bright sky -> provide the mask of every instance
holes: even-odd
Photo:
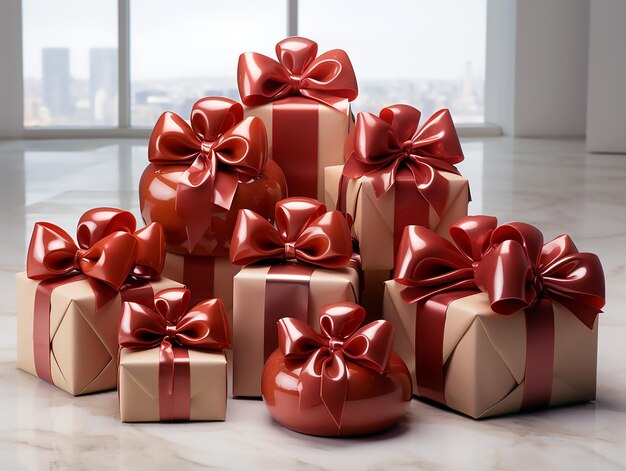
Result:
[[[315,40],[320,44],[320,51],[336,48],[344,48],[351,58],[359,78],[433,78],[454,79],[462,75],[467,62],[472,62],[476,75],[484,76],[486,16],[486,0],[300,0],[299,34]],[[246,51],[262,52],[274,58],[274,43],[286,36],[286,0],[131,0],[131,78],[137,80],[187,77],[227,77],[235,75],[238,55]],[[27,78],[36,78],[41,76],[41,47],[71,47],[71,74],[76,77],[87,78],[89,74],[89,47],[117,47],[117,0],[23,0],[24,42],[24,71]]]

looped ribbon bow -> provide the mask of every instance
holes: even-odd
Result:
[[[238,85],[242,102],[249,106],[258,106],[290,96],[297,95],[312,99],[336,108],[343,102],[354,100],[358,94],[356,77],[351,63],[344,50],[334,49],[317,56],[318,46],[314,41],[300,37],[290,37],[279,42],[276,46],[277,61],[262,54],[250,52],[240,55],[238,65]]]
[[[98,309],[113,298],[129,278],[148,280],[159,276],[163,268],[165,253],[165,241],[162,227],[158,223],[153,223],[135,232],[136,220],[130,212],[114,208],[95,208],[88,211],[80,218],[77,228],[77,244],[63,228],[47,222],[37,222],[34,227],[27,254],[26,275],[33,280],[47,280],[74,276],[81,273],[87,278],[94,293]]]
[[[314,199],[302,197],[286,198],[278,202],[275,209],[276,228],[264,218],[256,213],[246,209],[240,210],[237,219],[230,248],[230,258],[232,263],[239,265],[246,265],[265,259],[296,260],[327,268],[340,268],[349,263],[352,253],[352,245],[349,229],[344,217],[337,211],[326,211],[325,205]]]
[[[507,315],[531,307],[543,298],[557,302],[569,310],[588,328],[592,330],[597,316],[605,303],[605,286],[603,270],[599,258],[593,253],[579,252],[569,236],[562,234],[544,245],[542,233],[535,227],[525,223],[513,222],[501,226],[493,231],[490,241],[492,248],[477,265],[475,273],[476,285],[489,295],[492,310],[498,314]]]
[[[177,374],[184,375],[185,389],[189,389],[190,373],[189,367],[180,370],[185,373],[176,373],[175,367],[180,361],[178,354],[182,353],[173,347],[188,347],[204,351],[222,351],[231,345],[231,336],[225,308],[221,300],[216,298],[205,300],[188,310],[190,291],[182,288],[165,289],[154,296],[154,309],[135,302],[124,302],[122,310],[122,317],[119,332],[119,344],[121,348],[144,349],[159,347],[159,397],[162,420],[189,420],[189,393],[178,395],[175,387]],[[188,356],[184,356],[186,361],[188,367]],[[180,407],[184,402],[188,407]],[[181,409],[186,412],[178,413]]]
[[[239,182],[256,178],[264,171],[268,158],[268,144],[264,122],[258,117],[243,118],[243,105],[227,98],[207,97],[196,102],[192,107],[190,125],[176,113],[166,112],[161,115],[152,132],[149,143],[148,156],[150,162],[162,165],[190,165],[177,182],[175,207],[186,228],[189,250],[193,250],[211,225],[212,204],[230,209]]]
[[[398,104],[381,109],[378,117],[371,113],[362,112],[357,115],[353,151],[348,158],[343,170],[343,176],[354,179],[366,176],[371,182],[378,199],[392,187],[400,170],[407,168],[411,173],[418,191],[440,217],[444,213],[449,183],[438,171],[443,171],[460,174],[454,165],[462,161],[464,157],[455,127],[448,109],[438,110],[420,129],[419,122],[422,112],[408,105]]]
[[[394,327],[389,321],[379,320],[360,327],[365,317],[365,310],[356,304],[345,302],[325,306],[320,317],[320,335],[306,323],[294,318],[283,318],[278,321],[278,334],[280,350],[287,360],[305,360],[298,378],[298,389],[300,397],[299,408],[313,407],[321,402],[329,412],[338,428],[340,428],[348,388],[349,374],[348,363],[355,363],[370,369],[379,374],[384,374],[391,354],[394,334]]]
[[[404,230],[397,257],[395,281],[406,286],[400,294],[407,304],[426,300],[437,294],[457,290],[478,290],[474,278],[475,267],[489,249],[491,236],[497,225],[496,218],[489,216],[469,216],[461,219],[449,229],[454,244],[428,229],[421,226],[407,226]]]

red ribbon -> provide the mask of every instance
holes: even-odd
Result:
[[[339,49],[334,49],[317,56],[318,47],[316,42],[301,37],[290,37],[279,42],[276,46],[277,61],[262,54],[251,52],[240,55],[238,65],[238,85],[242,102],[249,106],[258,106],[290,96],[299,95],[335,107],[341,102],[354,100],[358,94],[356,78],[352,65],[346,53]]]
[[[225,350],[231,343],[231,336],[225,309],[220,299],[211,299],[204,301],[187,311],[190,294],[188,289],[167,289],[156,294],[154,298],[154,309],[134,302],[124,302],[122,310],[122,317],[119,333],[120,348],[144,349],[159,347],[159,404],[161,421],[181,421],[190,419],[190,383],[191,379],[188,349],[193,348],[205,352]]]
[[[554,327],[552,302],[558,302],[568,309],[588,327],[593,328],[595,319],[604,303],[604,277],[598,257],[588,253],[579,253],[568,236],[561,236],[544,245],[542,236],[538,229],[524,223],[509,223],[496,228],[496,218],[476,216],[463,218],[449,230],[456,246],[425,228],[410,226],[405,229],[396,265],[396,281],[407,286],[402,293],[403,300],[409,303],[416,302],[416,375],[420,395],[445,404],[443,373],[443,335],[447,307],[450,302],[480,289],[488,293],[493,312],[507,316],[524,308],[526,317],[526,369],[522,410],[549,405],[551,393],[554,347]]]
[[[387,321],[379,320],[360,327],[365,317],[365,309],[355,304],[346,302],[328,305],[322,308],[320,319],[320,334],[316,333],[309,325],[297,319],[291,318],[280,319],[278,323],[279,348],[287,360],[304,360],[298,379],[298,389],[300,397],[299,407],[304,408],[323,403],[339,429],[347,394],[349,378],[349,363],[356,363],[369,369],[378,374],[384,374],[391,354],[395,327]]]
[[[422,112],[408,105],[397,104],[382,109],[378,117],[370,113],[358,113],[353,144],[354,149],[348,158],[343,170],[338,206],[344,212],[346,184],[345,179],[355,179],[366,176],[371,184],[378,199],[394,185],[396,190],[394,213],[394,257],[396,256],[403,227],[414,224],[428,227],[430,205],[441,218],[444,212],[449,190],[449,182],[439,171],[443,171],[460,174],[454,165],[462,161],[464,157],[452,118],[447,109],[438,110],[420,129],[419,122]]]
[[[192,108],[189,126],[180,116],[168,111],[161,115],[151,134],[148,151],[149,162],[162,165],[189,165],[177,184],[176,211],[185,224],[190,252],[194,248],[211,225],[212,203],[226,209],[230,209],[239,182],[257,178],[263,171],[268,159],[266,130],[261,119],[254,117],[244,118],[241,104],[226,98],[208,97],[197,101]]]

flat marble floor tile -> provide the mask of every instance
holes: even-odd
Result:
[[[516,139],[505,137],[464,141],[466,160],[458,167],[470,179],[473,199],[469,213],[496,215],[500,221],[522,220],[541,227],[547,239],[566,232],[571,235],[581,250],[595,252],[601,257],[607,276],[607,305],[600,319],[598,363],[598,400],[594,403],[479,421],[475,421],[414,400],[408,415],[397,428],[370,438],[337,440],[310,437],[291,432],[273,423],[259,400],[229,400],[226,423],[213,423],[128,425],[119,422],[116,392],[76,398],[16,369],[15,273],[24,269],[25,252],[34,221],[53,221],[73,234],[77,218],[93,206],[114,206],[129,209],[139,218],[137,185],[147,161],[145,140],[56,140],[0,142],[0,294],[3,300],[0,310],[0,470],[29,469],[170,469],[204,468],[227,469],[377,470],[388,469],[537,469],[622,469],[626,468],[626,249],[626,155],[587,154],[582,140]]]

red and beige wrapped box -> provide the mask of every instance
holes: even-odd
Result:
[[[325,202],[330,207],[336,207],[347,215],[353,235],[359,242],[363,270],[392,270],[403,227],[409,225],[418,225],[430,228],[444,237],[448,237],[448,229],[459,219],[467,215],[469,196],[468,180],[461,176],[454,165],[463,160],[463,154],[449,110],[440,110],[419,129],[420,111],[407,105],[395,105],[382,109],[379,117],[369,113],[358,113],[352,150],[344,166],[333,166],[325,169]]]
[[[225,351],[231,344],[230,331],[224,307],[219,299],[206,300],[188,310],[190,295],[187,289],[169,289],[157,293],[154,298],[154,308],[135,303],[124,303],[119,336],[120,351],[119,370],[119,389],[120,417],[123,422],[188,421],[216,421],[225,419],[227,396],[227,363]]]
[[[182,284],[191,291],[191,297],[190,304],[194,305],[205,299],[220,297],[228,313],[229,320],[232,326],[233,284],[233,278],[240,271],[241,267],[230,262],[229,257],[211,257],[175,254],[167,251],[163,271],[163,275]]]
[[[238,209],[248,208],[271,219],[275,203],[288,195],[283,172],[276,163],[269,160],[267,137],[262,119],[251,117],[245,118],[242,105],[230,99],[217,97],[206,97],[193,104],[189,125],[182,117],[170,112],[162,113],[152,132],[148,148],[149,165],[143,172],[139,187],[139,197],[142,216],[146,223],[159,222],[163,227],[169,252],[202,256],[228,256],[229,245]]]
[[[131,213],[111,208],[97,208],[86,212],[79,221],[77,232],[77,245],[62,228],[49,223],[36,223],[28,250],[27,271],[16,275],[17,293],[17,367],[39,377],[74,395],[84,394],[116,388],[118,343],[117,337],[122,301],[151,302],[155,291],[182,286],[176,282],[159,276],[163,263],[165,247],[162,229],[157,223],[135,232],[135,220]]]
[[[509,223],[496,228],[495,218],[470,218],[463,219],[451,232],[457,246],[422,227],[410,226],[406,228],[399,255],[396,279],[385,283],[384,318],[396,326],[395,349],[406,362],[413,377],[414,393],[474,418],[480,418],[594,400],[596,388],[597,316],[604,303],[604,278],[599,260],[594,254],[578,252],[569,236],[560,236],[544,245],[541,233],[534,227],[521,223]]]
[[[304,38],[292,37],[279,42],[275,47],[278,61],[257,53],[245,53],[240,56],[238,67],[238,84],[242,101],[246,106],[245,115],[260,117],[266,125],[271,158],[280,165],[285,175],[290,196],[303,196],[321,200],[324,196],[324,167],[343,164],[351,143],[348,137],[353,131],[353,117],[349,103],[356,98],[358,93],[356,78],[347,54],[338,48],[317,56],[317,43]]]
[[[248,210],[241,210],[231,245],[231,258],[234,263],[245,265],[234,279],[233,332],[233,395],[237,397],[261,397],[261,376],[264,362],[277,347],[276,321],[284,317],[294,317],[318,327],[321,308],[328,303],[345,301],[359,302],[359,274],[356,267],[351,266],[352,246],[346,221],[338,211],[327,212],[323,203],[307,198],[289,198],[278,203],[276,207],[276,228],[260,216]]]

